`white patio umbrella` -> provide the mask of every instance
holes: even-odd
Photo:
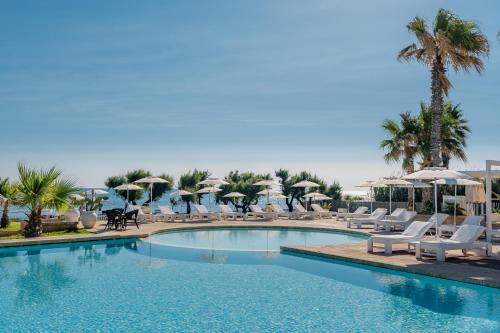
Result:
[[[305,192],[307,192],[309,188],[314,187],[319,187],[320,185],[314,182],[306,180],[304,180],[292,185],[292,187],[299,188],[304,188]],[[307,209],[307,200],[306,202],[306,211]]]
[[[413,195],[412,210],[415,211],[415,189],[420,188],[431,188],[432,186],[426,183],[417,181],[413,181],[412,180],[411,185],[399,185],[394,187],[402,187],[400,188],[411,187],[412,189]]]
[[[196,184],[201,185],[206,185],[214,187],[217,186],[225,185],[229,184],[229,183],[219,178],[214,177],[210,177]]]
[[[153,193],[153,185],[156,183],[168,183],[168,181],[162,178],[157,177],[153,176],[148,176],[135,181],[133,182],[136,183],[149,184],[150,188],[150,207],[152,213],[153,211],[152,212]]]
[[[199,194],[216,193],[221,191],[223,190],[219,188],[214,186],[210,187],[207,186],[195,192]],[[211,210],[211,204],[212,200],[209,200],[209,206]]]
[[[85,199],[84,197],[79,194],[75,194],[77,193],[73,194],[70,194],[69,197],[75,200],[79,201]],[[1,198],[2,198],[0,194],[0,204],[2,204],[2,202]]]
[[[215,187],[205,187],[197,191],[195,192],[199,194],[216,193],[222,191],[222,189]]]
[[[98,188],[91,188],[84,192],[85,196],[89,195],[90,194],[92,198],[92,202],[94,200],[94,196],[97,195],[104,195],[108,194],[108,192]]]
[[[281,194],[280,192],[273,190],[269,189],[265,189],[265,190],[260,191],[256,194],[263,196],[267,196],[267,203],[269,206],[270,202],[270,196],[277,196]]]
[[[223,196],[223,197],[227,198],[231,198],[235,199],[245,197],[246,195],[242,193],[238,192],[230,192]]]
[[[393,213],[392,212],[392,191],[393,187],[398,186],[410,186],[411,184],[410,182],[402,179],[396,178],[384,178],[380,180],[373,184],[374,187],[381,187],[378,185],[384,185],[389,187],[389,193],[390,205],[389,214]]]
[[[356,186],[357,187],[365,188],[369,188],[370,190],[369,194],[370,200],[370,212],[374,211],[373,210],[373,184],[377,181],[367,180]]]
[[[245,197],[246,195],[239,192],[231,192],[227,194],[222,197],[231,198],[238,198]]]
[[[275,182],[277,181],[270,179],[272,180],[262,180],[255,183],[252,185],[259,186],[266,186],[270,187],[273,186],[277,186],[282,185],[278,182]]]
[[[96,189],[90,189],[84,192],[85,194],[98,195],[103,195],[108,194],[108,192],[101,189],[100,189],[94,188]]]
[[[270,203],[269,197],[272,195],[277,195],[281,193],[270,189],[273,186],[280,186],[281,184],[271,179],[265,179],[252,184],[255,186],[266,186],[266,190],[261,191],[256,194],[261,195],[267,195],[267,205],[271,204]]]
[[[470,179],[471,177],[466,174],[440,167],[431,167],[429,168],[425,168],[421,170],[408,175],[401,177],[405,180],[418,180],[435,181],[441,179]],[[438,183],[434,182],[434,199],[435,213],[438,213],[437,196],[437,187]],[[438,231],[437,218],[436,220],[436,238],[438,238],[437,229]]]
[[[128,204],[129,201],[129,191],[131,190],[135,191],[136,190],[142,190],[143,188],[137,185],[133,184],[123,184],[114,188],[114,190],[119,191],[124,191],[126,190],[127,195],[126,200]]]
[[[180,196],[188,196],[193,194],[192,192],[180,189],[176,191],[176,194]]]
[[[482,183],[473,180],[467,179],[441,179],[431,182],[440,185],[454,185],[454,215],[453,220],[455,226],[456,224],[456,204],[457,190],[457,186],[475,186],[482,185]]]

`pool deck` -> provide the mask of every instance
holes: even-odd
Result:
[[[431,259],[416,260],[415,256],[407,253],[406,246],[394,246],[393,255],[385,255],[381,249],[373,253],[366,253],[366,241],[360,239],[360,243],[337,245],[315,246],[287,246],[281,248],[284,253],[297,253],[326,258],[341,260],[397,270],[487,286],[496,288],[500,288],[500,243],[493,243],[493,256],[488,258],[483,253],[472,251],[465,258],[460,251],[448,251],[447,262],[437,262]],[[295,228],[306,228],[347,232],[369,236],[374,233],[372,229],[367,228],[357,229],[350,229],[345,226],[345,222],[339,222],[331,219],[313,220],[296,220],[280,219],[273,221],[209,221],[168,223],[160,222],[142,224],[138,230],[135,226],[131,226],[125,231],[104,231],[104,222],[99,221],[95,228],[90,230],[91,234],[43,237],[32,239],[9,239],[0,241],[0,248],[5,247],[49,244],[131,238],[144,238],[159,232],[203,228],[238,227],[272,227]]]

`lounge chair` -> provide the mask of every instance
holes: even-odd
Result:
[[[231,209],[228,205],[224,205],[220,204],[219,207],[221,211],[220,215],[222,219],[226,219],[229,218],[235,220],[239,217],[245,219],[245,214],[240,212],[236,212]]]
[[[383,219],[375,223],[374,229],[377,230],[381,227],[386,231],[396,230],[396,229],[400,228],[404,231],[416,216],[418,214],[413,211],[409,211],[404,209],[402,213],[395,217],[388,219]]]
[[[249,205],[250,212],[247,213],[247,217],[251,217],[258,218],[260,217],[267,220],[271,220],[276,219],[278,218],[278,214],[274,212],[264,212],[260,206],[256,205]]]
[[[451,224],[442,224],[439,228],[439,234],[440,236],[444,234],[454,234],[458,228],[462,225],[479,225],[483,222],[484,218],[483,216],[467,216],[460,226],[455,225]]]
[[[355,218],[368,217],[368,214],[364,214],[368,211],[368,207],[363,206],[359,206],[353,213],[345,212],[345,213],[338,211],[337,216],[337,220],[342,219],[346,220],[350,218]]]
[[[410,244],[410,242],[414,242],[420,240],[425,234],[431,226],[431,222],[426,222],[416,221],[411,223],[408,227],[402,234],[394,235],[374,235],[369,238],[367,242],[367,252],[373,252],[374,243],[383,244],[384,246],[384,253],[390,255],[388,254],[392,254],[392,244]]]
[[[163,219],[163,221],[171,222],[175,222],[175,220],[178,215],[178,214],[173,211],[170,207],[166,206],[159,206],[160,212],[159,216]]]
[[[445,261],[447,250],[462,250],[463,254],[466,255],[468,250],[473,249],[484,249],[487,256],[490,256],[492,252],[492,246],[490,242],[476,241],[485,230],[485,227],[474,225],[461,225],[450,239],[422,240],[416,244],[416,258],[420,260],[423,254],[435,254],[437,261]]]
[[[207,208],[203,205],[197,204],[193,204],[193,209],[194,207],[196,211],[195,213],[191,213],[191,219],[195,218],[212,220],[215,219],[220,220],[221,218],[220,214],[219,213],[215,213],[209,212]]]
[[[294,209],[293,213],[298,214],[298,217],[296,218],[309,218],[314,219],[315,216],[313,211],[308,211],[299,203],[297,203],[293,205]]]
[[[294,215],[293,212],[289,212],[284,210],[282,207],[277,204],[271,204],[273,211],[273,212],[277,214],[278,218],[280,217],[293,218]]]
[[[383,219],[387,213],[387,209],[383,208],[378,208],[367,217],[357,218],[351,218],[353,219],[347,221],[347,227],[350,228],[353,223],[357,228],[361,228],[364,225],[375,225],[375,223]]]
[[[333,218],[334,214],[335,213],[326,209],[325,209],[318,204],[311,204],[311,208],[313,209],[313,214],[317,216],[319,218]]]
[[[439,233],[439,229],[444,222],[448,219],[449,215],[444,213],[435,213],[430,217],[428,221],[433,223],[430,229],[430,230],[434,230],[432,231],[436,232],[436,221],[437,219],[437,223],[438,231]]]
[[[394,220],[401,219],[403,214],[406,210],[405,208],[396,208],[390,215],[386,215],[383,219],[374,224],[374,230],[378,230],[379,224],[379,222],[384,221]]]

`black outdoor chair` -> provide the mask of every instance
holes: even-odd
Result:
[[[123,218],[122,225],[125,230],[127,227],[127,223],[130,222],[134,222],[138,229],[139,229],[138,221],[137,221],[139,210],[132,210],[134,211],[130,211],[124,214],[122,220]]]
[[[104,211],[105,216],[106,215],[107,219],[107,223],[105,227],[105,230],[109,230],[113,227],[118,230],[118,227],[122,228],[122,217],[121,208],[120,210],[114,209],[110,209],[112,210],[108,210]]]

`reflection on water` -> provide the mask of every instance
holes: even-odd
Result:
[[[472,295],[460,290],[454,286],[440,286],[430,283],[425,283],[415,279],[403,278],[393,283],[384,283],[388,292],[393,295],[410,299],[414,305],[421,306],[435,312],[455,315],[462,314],[463,308],[467,301]]]
[[[66,268],[62,260],[56,260],[52,262],[43,262],[39,251],[28,251],[26,257],[27,265],[24,270],[16,279],[17,300],[19,303],[34,304],[44,302],[51,302],[54,296],[54,294],[76,281],[67,275]]]

